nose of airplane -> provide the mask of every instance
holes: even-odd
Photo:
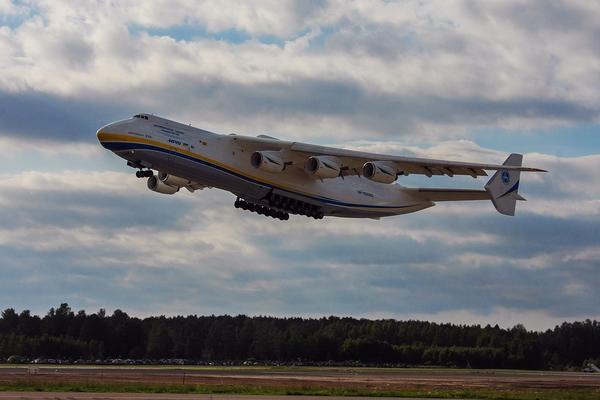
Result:
[[[106,132],[106,126],[102,127],[103,128],[98,129],[96,134],[99,141],[100,140],[101,142],[103,134]]]
[[[109,124],[102,127],[97,131],[96,135],[100,143],[101,143],[105,148],[104,143],[107,139],[108,132],[110,132],[110,126],[113,124]]]

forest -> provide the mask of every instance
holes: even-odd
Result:
[[[580,367],[589,361],[600,359],[600,323],[592,321],[565,323],[543,332],[528,331],[521,324],[509,329],[491,326],[444,324],[413,320],[399,321],[388,319],[376,320],[334,317],[316,319],[234,316],[188,316],[135,318],[118,309],[109,315],[102,309],[92,315],[82,311],[74,312],[65,302],[42,317],[25,310],[18,312],[9,307],[3,311],[0,320],[0,359],[17,356],[29,359],[46,358],[97,362],[115,358],[140,360],[181,359],[187,362],[259,361],[302,365],[324,363],[361,365],[400,366],[428,365],[477,368],[557,369]]]

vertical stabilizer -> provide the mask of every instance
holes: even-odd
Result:
[[[520,171],[498,170],[486,184],[484,189],[490,194],[493,204],[499,213],[512,216],[515,214],[516,200],[526,200],[518,194],[520,175]],[[511,154],[502,165],[511,166],[521,166],[523,157],[521,154]]]

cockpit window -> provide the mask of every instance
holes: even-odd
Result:
[[[133,118],[139,118],[143,119],[148,120],[148,116],[140,114],[137,114],[136,116],[135,114]]]

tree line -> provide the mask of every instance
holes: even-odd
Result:
[[[583,322],[564,323],[544,332],[528,331],[521,324],[509,329],[492,326],[443,324],[421,321],[374,320],[332,317],[316,319],[233,316],[188,316],[135,318],[118,309],[108,316],[102,308],[98,313],[74,312],[65,302],[42,317],[25,310],[18,313],[12,308],[4,309],[0,319],[0,357],[5,358],[15,355],[31,358],[44,358],[94,360],[113,358],[146,359],[174,358],[191,360],[242,361],[251,359],[287,363],[347,363],[356,362],[372,365],[432,365],[483,368],[506,368],[549,369],[581,366],[588,360],[600,358],[600,322],[587,320]]]

